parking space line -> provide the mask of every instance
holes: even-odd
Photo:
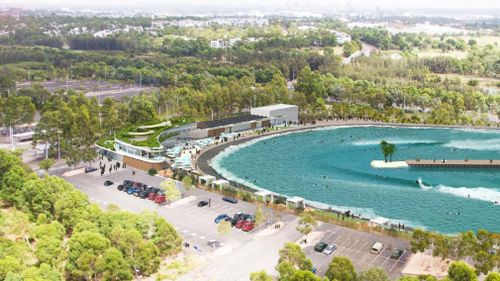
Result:
[[[362,251],[362,253],[364,248],[369,242],[370,241],[365,241],[365,243],[360,247],[359,251]]]
[[[387,256],[383,263],[379,266],[382,267],[383,267],[388,260],[389,260],[390,256]]]

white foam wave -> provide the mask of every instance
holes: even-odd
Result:
[[[454,148],[458,149],[481,150],[491,150],[496,151],[500,150],[500,138],[495,138],[497,139],[477,140],[453,140],[444,145],[446,147]]]
[[[491,202],[500,202],[500,191],[488,188],[480,187],[474,188],[460,187],[456,188],[443,185],[438,185],[435,189],[436,191],[449,194],[460,197],[481,200]]]
[[[429,190],[433,188],[432,186],[428,186],[424,184],[423,183],[421,179],[422,178],[418,178],[417,182],[419,186],[422,190]]]
[[[386,141],[393,144],[428,144],[437,143],[437,141],[427,140],[404,139],[397,138],[387,138]],[[380,140],[367,140],[363,141],[357,141],[352,143],[353,145],[362,146],[378,145],[380,144]]]

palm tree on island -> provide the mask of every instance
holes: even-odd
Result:
[[[388,162],[387,159],[389,156],[389,162],[392,162],[392,157],[393,155],[396,151],[396,146],[393,144],[386,142],[388,141],[382,140],[380,143],[380,147],[384,157],[386,163]]]

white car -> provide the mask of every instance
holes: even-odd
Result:
[[[323,251],[322,253],[327,255],[331,255],[337,248],[336,244],[329,244]]]

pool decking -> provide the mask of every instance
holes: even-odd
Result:
[[[443,161],[442,159],[437,159],[435,160],[405,160],[409,167],[427,167],[450,168],[493,168],[500,169],[500,160],[447,160]]]

